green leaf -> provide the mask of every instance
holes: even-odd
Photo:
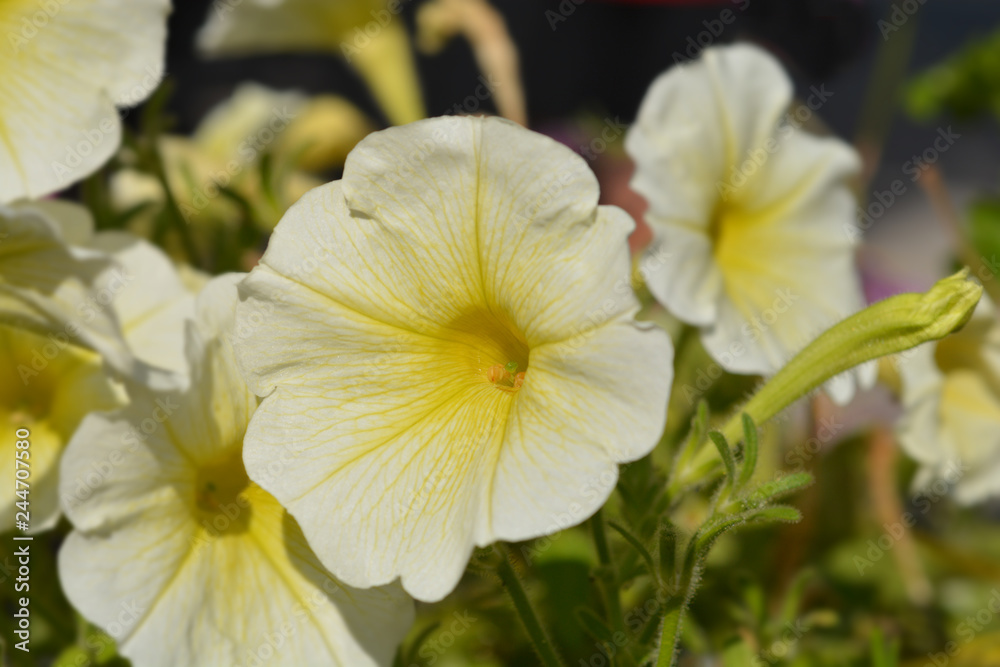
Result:
[[[614,521],[609,521],[608,525],[618,532],[625,540],[639,555],[645,562],[648,568],[650,575],[657,578],[658,570],[655,565],[653,557],[639,539],[632,534],[626,528]]]
[[[972,205],[969,212],[969,240],[976,252],[983,258],[983,262],[996,278],[997,257],[1000,253],[1000,200],[992,200],[980,200]],[[985,280],[987,276],[979,276]]]
[[[801,512],[794,507],[781,505],[761,509],[754,512],[752,516],[747,519],[747,524],[756,526],[765,525],[773,523],[794,523],[799,522],[802,518]]]
[[[704,441],[708,427],[709,411],[707,401],[703,398],[698,401],[695,415],[692,420],[691,430],[688,441],[689,447],[696,448]]]
[[[743,452],[743,459],[741,465],[737,487],[739,489],[747,485],[752,477],[757,464],[759,444],[757,428],[750,416],[745,413],[742,416],[744,433]]]
[[[761,506],[794,493],[812,484],[813,478],[811,474],[806,472],[799,472],[784,475],[777,479],[772,480],[759,485],[744,495],[740,502],[746,507]]]
[[[713,443],[718,450],[724,464],[728,480],[732,485],[736,480],[736,467],[732,451],[722,434],[714,431],[708,434]]]
[[[599,642],[607,642],[614,643],[614,633],[597,614],[587,607],[577,607],[574,611],[577,620],[586,632],[595,640]]]

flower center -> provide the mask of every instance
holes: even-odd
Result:
[[[449,357],[471,373],[468,377],[475,382],[487,382],[497,389],[510,393],[517,392],[525,382],[529,359],[529,349],[522,335],[508,319],[488,309],[478,309],[464,314],[446,326],[441,337],[448,341],[447,350]]]
[[[246,491],[251,484],[244,468],[240,447],[234,450],[224,457],[199,468],[196,478],[194,494],[195,517],[206,530],[222,534],[243,532],[248,528],[251,514],[251,506]]]
[[[504,365],[497,364],[489,368],[486,373],[486,378],[499,389],[507,391],[515,391],[523,385],[525,377],[525,371],[517,372],[518,366],[517,362],[511,361]]]

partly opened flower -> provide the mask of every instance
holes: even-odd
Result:
[[[64,448],[83,417],[90,411],[112,409],[121,404],[122,398],[107,380],[99,355],[74,346],[65,334],[40,335],[27,330],[0,324],[0,427],[6,435],[0,441],[0,472],[3,476],[7,497],[3,499],[0,533],[15,527],[15,502],[27,500],[30,511],[27,522],[34,531],[51,527],[59,517],[59,460]],[[15,460],[15,435],[21,429],[27,429],[29,445],[27,457],[18,464]],[[14,488],[15,466],[28,472],[27,487]],[[22,491],[29,489],[24,495],[15,495],[15,490]]]
[[[414,121],[425,115],[408,33],[401,13],[401,3],[382,0],[338,0],[323,2],[312,0],[244,0],[238,3],[220,3],[215,5],[197,39],[202,52],[212,55],[243,55],[261,53],[327,51],[339,54],[364,77],[389,120],[398,124]]]
[[[116,106],[134,106],[154,91],[162,74],[169,0],[64,0],[44,3],[23,1],[0,2],[0,32],[4,35],[0,53],[0,202],[49,194],[85,177],[102,165],[119,148],[121,124]]]
[[[671,345],[663,331],[632,321],[638,305],[630,287],[626,238],[635,224],[621,209],[599,206],[597,181],[582,159],[558,143],[501,119],[453,117],[427,120],[369,135],[348,157],[343,180],[310,191],[279,223],[261,263],[242,284],[235,339],[238,358],[252,388],[265,398],[248,431],[245,455],[248,473],[290,509],[322,561],[344,581],[357,586],[384,584],[400,576],[407,591],[423,600],[438,600],[456,586],[474,546],[533,538],[582,522],[601,506],[615,486],[618,464],[648,454],[662,433],[671,375]],[[268,466],[289,443],[299,452],[280,476],[268,476]]]
[[[792,85],[777,61],[755,46],[741,45],[706,49],[699,61],[670,69],[652,84],[625,145],[638,166],[631,186],[650,202],[646,219],[655,234],[642,266],[651,292],[680,319],[701,328],[703,345],[730,372],[772,374],[824,329],[865,305],[854,265],[854,225],[856,202],[848,186],[860,167],[856,153],[840,140],[810,135],[799,127],[824,100],[817,93],[798,109],[791,109]],[[841,399],[850,395],[851,387],[842,386]]]
[[[199,297],[197,325],[189,330],[188,350],[193,370],[192,385],[183,393],[137,393],[128,407],[115,412],[90,415],[83,423],[63,457],[60,493],[66,512],[75,527],[59,553],[59,573],[63,588],[75,608],[117,640],[121,653],[139,665],[190,666],[249,665],[388,665],[413,618],[413,603],[397,586],[355,591],[332,578],[313,555],[296,523],[271,495],[247,478],[241,454],[244,431],[258,401],[244,383],[235,366],[229,336],[236,302],[235,275],[212,280]],[[269,474],[281,477],[290,461],[287,454],[274,458]]]
[[[923,345],[906,354],[900,365],[903,388],[904,415],[899,426],[900,441],[905,450],[923,465],[914,482],[919,489],[940,481],[953,486],[955,498],[961,503],[970,504],[1000,495],[1000,324],[994,306],[984,297],[969,323],[960,331],[936,343]]]

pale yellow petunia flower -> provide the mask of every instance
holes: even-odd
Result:
[[[65,0],[46,2],[31,0],[6,0],[0,4],[0,194],[0,204],[24,197],[39,197],[64,188],[94,172],[117,150],[121,136],[121,122],[116,107],[135,106],[153,92],[162,77],[169,0]]]
[[[409,37],[401,12],[405,2],[401,0],[335,0],[324,2],[313,0],[244,0],[240,2],[218,2],[214,4],[207,21],[198,36],[198,46],[204,53],[214,56],[243,55],[260,53],[329,51],[342,56],[365,80],[390,122],[400,124],[423,118],[425,113]]]
[[[982,298],[969,323],[960,331],[936,343],[923,345],[903,355],[899,368],[903,383],[902,400],[904,412],[898,427],[900,441],[904,449],[922,465],[914,482],[917,490],[933,486],[936,491],[953,487],[955,499],[964,504],[974,504],[1000,495],[1000,326],[995,307],[987,298]]]
[[[793,84],[774,58],[757,47],[744,44],[706,49],[697,61],[671,68],[652,83],[625,144],[637,167],[631,186],[650,202],[646,218],[655,236],[643,263],[649,289],[676,317],[700,328],[703,345],[722,367],[734,373],[772,374],[827,327],[865,306],[854,262],[856,200],[848,186],[859,170],[860,159],[848,145],[836,138],[815,136],[800,127],[825,101],[816,95],[792,109]],[[842,402],[853,394],[853,383],[842,377],[827,387]]]
[[[660,329],[633,321],[639,305],[631,290],[626,239],[635,224],[621,209],[599,205],[597,180],[580,157],[552,140],[497,118],[435,118],[369,135],[348,157],[343,179],[309,192],[281,221],[260,264],[242,284],[235,341],[238,358],[253,390],[266,397],[250,424],[245,453],[248,473],[290,509],[321,560],[340,578],[357,587],[384,584],[400,576],[405,589],[420,600],[439,600],[455,587],[475,546],[534,538],[583,522],[606,501],[617,480],[617,464],[649,454],[662,432],[672,371],[670,341]],[[281,476],[267,477],[268,466],[286,443],[295,443],[299,453]]]
[[[182,393],[136,392],[129,406],[114,412],[89,415],[73,439],[63,459],[60,497],[74,528],[59,552],[59,577],[68,598],[83,615],[113,636],[121,653],[137,665],[211,667],[223,665],[326,665],[357,667],[391,664],[396,648],[413,621],[413,603],[397,585],[361,590],[346,587],[327,573],[307,545],[296,523],[270,494],[247,478],[241,456],[244,431],[258,401],[239,376],[228,339],[235,307],[237,274],[213,279],[199,296],[196,320],[186,341],[193,371],[192,385]],[[276,457],[271,474],[280,476],[289,456]]]

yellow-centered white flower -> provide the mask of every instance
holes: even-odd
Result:
[[[748,44],[706,49],[697,61],[668,70],[652,83],[626,140],[626,149],[638,165],[631,186],[650,203],[646,218],[655,235],[642,267],[650,290],[676,317],[700,328],[703,345],[725,370],[737,373],[772,374],[824,329],[865,306],[854,264],[855,199],[848,185],[861,166],[856,153],[841,140],[809,134],[800,126],[824,100],[814,95],[797,109],[791,109],[793,86],[778,62],[763,50]],[[853,383],[841,377],[827,388],[841,402],[853,395]]]
[[[120,411],[88,415],[68,447],[63,460],[60,493],[66,513],[75,527],[59,553],[59,573],[63,588],[75,608],[117,640],[120,652],[136,664],[167,667],[251,664],[368,666],[391,664],[395,650],[413,620],[413,603],[397,585],[365,590],[351,589],[331,577],[311,552],[297,524],[270,494],[247,478],[241,454],[245,428],[259,401],[238,375],[230,341],[238,275],[232,274],[212,280],[199,296],[196,322],[188,330],[187,349],[193,374],[191,386],[182,393],[136,392],[131,403]],[[277,456],[268,475],[280,476],[291,461],[288,454]]]
[[[899,438],[904,449],[922,465],[914,481],[916,489],[924,489],[937,484],[953,486],[955,499],[962,504],[974,504],[1000,495],[1000,321],[992,303],[985,296],[980,301],[972,318],[962,330],[935,343],[923,345],[904,354],[900,361],[904,414],[898,425]]]
[[[672,348],[664,331],[632,320],[639,306],[630,286],[626,238],[635,224],[622,209],[599,205],[597,180],[580,157],[552,140],[497,118],[450,117],[423,121],[369,135],[348,156],[343,179],[308,192],[280,221],[260,264],[242,284],[235,339],[238,360],[253,389],[265,398],[248,429],[245,456],[248,473],[291,510],[320,559],[340,578],[357,587],[384,584],[401,576],[404,588],[421,600],[439,600],[455,587],[475,546],[542,536],[582,522],[601,506],[616,485],[617,463],[640,458],[652,449],[662,432],[671,377]],[[288,443],[300,451],[281,476],[267,476],[268,466]]]
[[[0,3],[0,162],[0,204],[24,197],[41,197],[68,186],[95,171],[119,148],[122,124],[116,108],[136,105],[153,92],[162,76],[169,0],[76,0],[40,3],[34,0],[6,0]]]

